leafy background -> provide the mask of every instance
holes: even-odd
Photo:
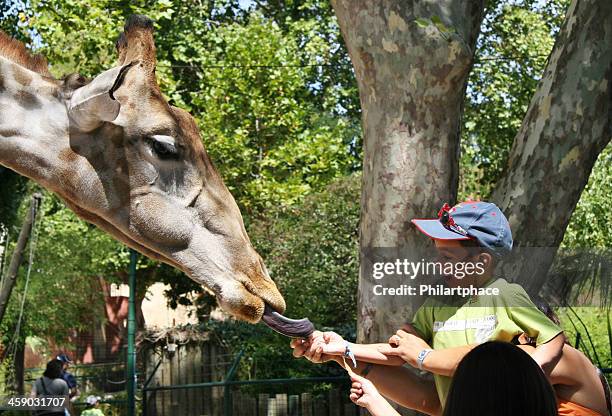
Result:
[[[242,209],[250,235],[286,297],[289,316],[308,316],[320,326],[334,328],[349,336],[354,335],[358,268],[358,234],[362,140],[360,126],[359,97],[350,61],[329,2],[322,0],[187,1],[33,0],[26,3],[17,0],[0,5],[0,27],[47,57],[56,76],[75,71],[90,77],[111,66],[115,58],[114,41],[127,15],[144,12],[155,21],[159,84],[171,103],[189,110],[200,126],[204,144]],[[511,144],[535,89],[567,7],[568,0],[490,0],[466,96],[462,138],[460,198],[487,198],[504,167]],[[128,262],[128,250],[95,228],[77,219],[56,197],[45,193],[33,268],[27,293],[21,275],[0,330],[3,345],[12,342],[22,295],[27,309],[16,340],[34,337],[70,346],[66,335],[104,320],[93,306],[102,302],[98,278],[123,282]],[[323,371],[291,359],[286,340],[258,327],[212,323],[208,317],[214,303],[196,284],[175,270],[145,259],[140,259],[138,295],[141,299],[148,284],[158,280],[169,284],[168,301],[171,306],[195,303],[204,329],[222,331],[225,337],[244,347],[262,363],[286,360],[287,366],[260,366],[258,376],[263,378]],[[612,223],[608,219],[608,199],[612,192],[612,149],[610,145],[600,156],[562,242],[565,247],[611,247]],[[0,167],[0,225],[14,242],[29,199],[36,186]],[[612,366],[609,342],[600,309],[580,310],[593,331],[599,353]]]

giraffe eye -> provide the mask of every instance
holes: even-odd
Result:
[[[155,155],[159,158],[163,160],[177,159],[179,155],[178,149],[174,144],[172,139],[167,136],[151,136],[149,139],[151,147]]]

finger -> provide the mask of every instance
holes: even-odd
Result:
[[[352,388],[360,389],[362,386],[360,382],[353,382],[352,384]]]
[[[409,334],[405,331],[401,329],[397,331],[396,334],[398,336],[401,338],[405,338],[409,336]]]
[[[359,400],[360,396],[356,394],[352,393],[351,393],[349,397],[351,401],[356,402]]]
[[[389,337],[389,344],[395,346],[393,347],[397,347],[402,339],[397,335],[392,335],[390,339]]]
[[[322,348],[322,347],[324,344],[322,340],[317,340],[308,346],[308,350],[309,350],[311,354],[315,354],[318,349]]]
[[[322,346],[319,346],[316,350],[314,355],[314,359],[316,362],[320,362],[321,361],[321,357],[323,352],[323,350]]]
[[[381,353],[385,355],[399,355],[401,351],[400,350],[397,346],[389,345],[378,345],[377,350]]]
[[[314,352],[309,349],[308,349],[304,351],[303,356],[309,360],[313,362]]]
[[[353,394],[361,395],[363,393],[362,390],[363,389],[352,389],[349,391]]]
[[[312,341],[316,339],[321,337],[324,334],[320,331],[316,330],[308,337],[308,341]]]
[[[304,340],[303,339],[295,338],[291,340],[290,343],[291,348],[294,348],[300,345],[304,344]]]
[[[351,380],[355,383],[356,381],[362,385],[363,385],[364,382],[367,382],[367,379],[353,372],[349,372]]]
[[[299,358],[305,355],[306,351],[307,351],[305,347],[300,345],[301,346],[297,346],[293,349],[292,354],[295,358]]]
[[[327,343],[331,342],[332,338],[334,338],[335,333],[331,331],[328,331],[323,333],[323,337],[326,343]]]

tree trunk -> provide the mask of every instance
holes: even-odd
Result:
[[[343,0],[331,0],[354,67],[360,94],[364,135],[364,157],[361,205],[360,246],[362,258],[360,270],[358,324],[358,341],[363,342],[385,341],[406,319],[401,316],[414,305],[403,305],[400,300],[372,296],[363,258],[364,253],[376,247],[402,247],[408,250],[426,245],[428,241],[411,226],[410,218],[435,215],[442,201],[455,202],[457,189],[460,122],[467,77],[472,64],[475,43],[483,15],[484,1]]]
[[[24,395],[24,387],[25,361],[25,341],[21,340],[16,341],[15,349],[13,365],[13,390],[16,394],[20,395]]]
[[[25,219],[20,232],[17,243],[13,252],[5,280],[0,290],[0,321],[1,323],[7,307],[13,288],[15,284],[19,269],[23,259],[23,255],[32,230],[33,225],[36,217],[38,207],[41,199],[41,195],[36,193],[32,197],[30,208]]]
[[[524,248],[519,252],[522,261],[514,263],[510,275],[531,293],[537,293],[543,284],[555,253],[561,242],[572,213],[586,184],[595,161],[612,137],[612,3],[608,0],[573,0],[570,6],[541,80],[511,150],[506,170],[493,193],[492,199],[508,216],[515,240],[515,246]]]

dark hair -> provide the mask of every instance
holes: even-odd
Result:
[[[53,379],[60,378],[62,373],[63,366],[61,362],[56,359],[52,359],[54,360],[49,361],[46,366],[46,370],[44,371],[43,375],[51,379]]]
[[[444,416],[513,416],[517,414],[539,416],[557,416],[556,398],[552,387],[535,361],[525,352],[509,343],[492,341],[477,346],[464,357],[457,367],[445,406]]]
[[[554,323],[560,327],[560,320],[553,309],[548,302],[547,302],[542,298],[538,295],[533,295],[535,296],[531,296],[532,301],[538,309],[550,319]]]

